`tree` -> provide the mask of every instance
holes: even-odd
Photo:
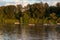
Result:
[[[18,19],[20,23],[20,17],[24,16],[23,15],[22,10],[22,6],[21,5],[17,5],[15,15],[16,19]]]
[[[55,5],[58,7],[60,7],[60,3],[59,2]]]
[[[51,13],[50,15],[51,21],[51,23],[52,21],[55,25],[57,21],[56,22],[57,18],[55,13]]]
[[[4,24],[4,18],[6,17],[4,11],[4,7],[6,6],[1,6],[0,9],[0,23],[3,24]]]
[[[60,16],[57,20],[57,23],[60,23]]]
[[[60,16],[60,4],[59,1],[56,5],[57,9],[56,10],[57,12],[56,13],[59,18]]]
[[[49,13],[48,9],[49,7],[48,3],[45,3],[44,5],[45,11],[45,15],[43,16],[48,17],[48,13]]]
[[[4,11],[4,12],[8,19],[11,19],[15,17],[14,13],[16,9],[17,8],[13,5],[7,5],[9,6],[5,6]]]
[[[45,14],[45,7],[43,3],[41,2],[42,3],[37,3],[30,5],[27,6],[30,17],[35,19],[36,17],[39,21],[39,19],[42,19]]]

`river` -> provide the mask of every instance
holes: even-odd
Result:
[[[37,26],[38,25],[32,26],[26,26],[28,27],[21,25],[0,25],[5,27],[1,27],[0,30],[1,30],[0,33],[0,40],[60,40],[60,26],[55,26],[57,25],[51,26],[45,26],[41,25]],[[6,28],[6,26],[7,26],[7,27]],[[22,28],[22,26],[23,26],[23,27]],[[11,29],[11,27],[12,27],[12,28]],[[20,29],[19,30],[19,28],[20,28]]]

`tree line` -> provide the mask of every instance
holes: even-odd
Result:
[[[9,23],[13,23],[17,21],[21,23],[22,20],[22,23],[29,23],[34,24],[32,23],[38,24],[36,23],[41,24],[46,23],[50,24],[48,23],[53,24],[60,23],[60,3],[57,3],[56,6],[49,6],[48,3],[44,3],[40,2],[41,3],[28,4],[28,5],[24,7],[23,8],[21,4],[15,6],[15,5],[1,6],[0,7],[0,23]],[[13,22],[11,22],[11,21],[12,21]]]

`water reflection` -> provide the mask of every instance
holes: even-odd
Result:
[[[35,26],[31,26],[25,25],[22,26],[18,24],[17,25],[13,24],[14,25],[10,24],[6,25],[8,24],[3,24],[5,25],[0,25],[1,26],[0,29],[0,40],[60,40],[60,25],[55,26],[57,25],[50,26],[46,25],[48,26],[41,25],[37,25],[37,23]]]

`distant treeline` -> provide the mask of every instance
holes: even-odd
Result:
[[[14,20],[18,20],[20,23],[22,19],[24,23],[58,23],[56,22],[60,23],[60,3],[57,3],[56,6],[49,6],[48,3],[41,3],[43,2],[39,3],[29,4],[27,6],[23,7],[21,6],[23,5],[16,5],[15,7],[15,5],[1,6],[0,9],[0,22],[4,23],[7,22],[11,22],[7,20],[11,20],[11,18],[14,22]]]

